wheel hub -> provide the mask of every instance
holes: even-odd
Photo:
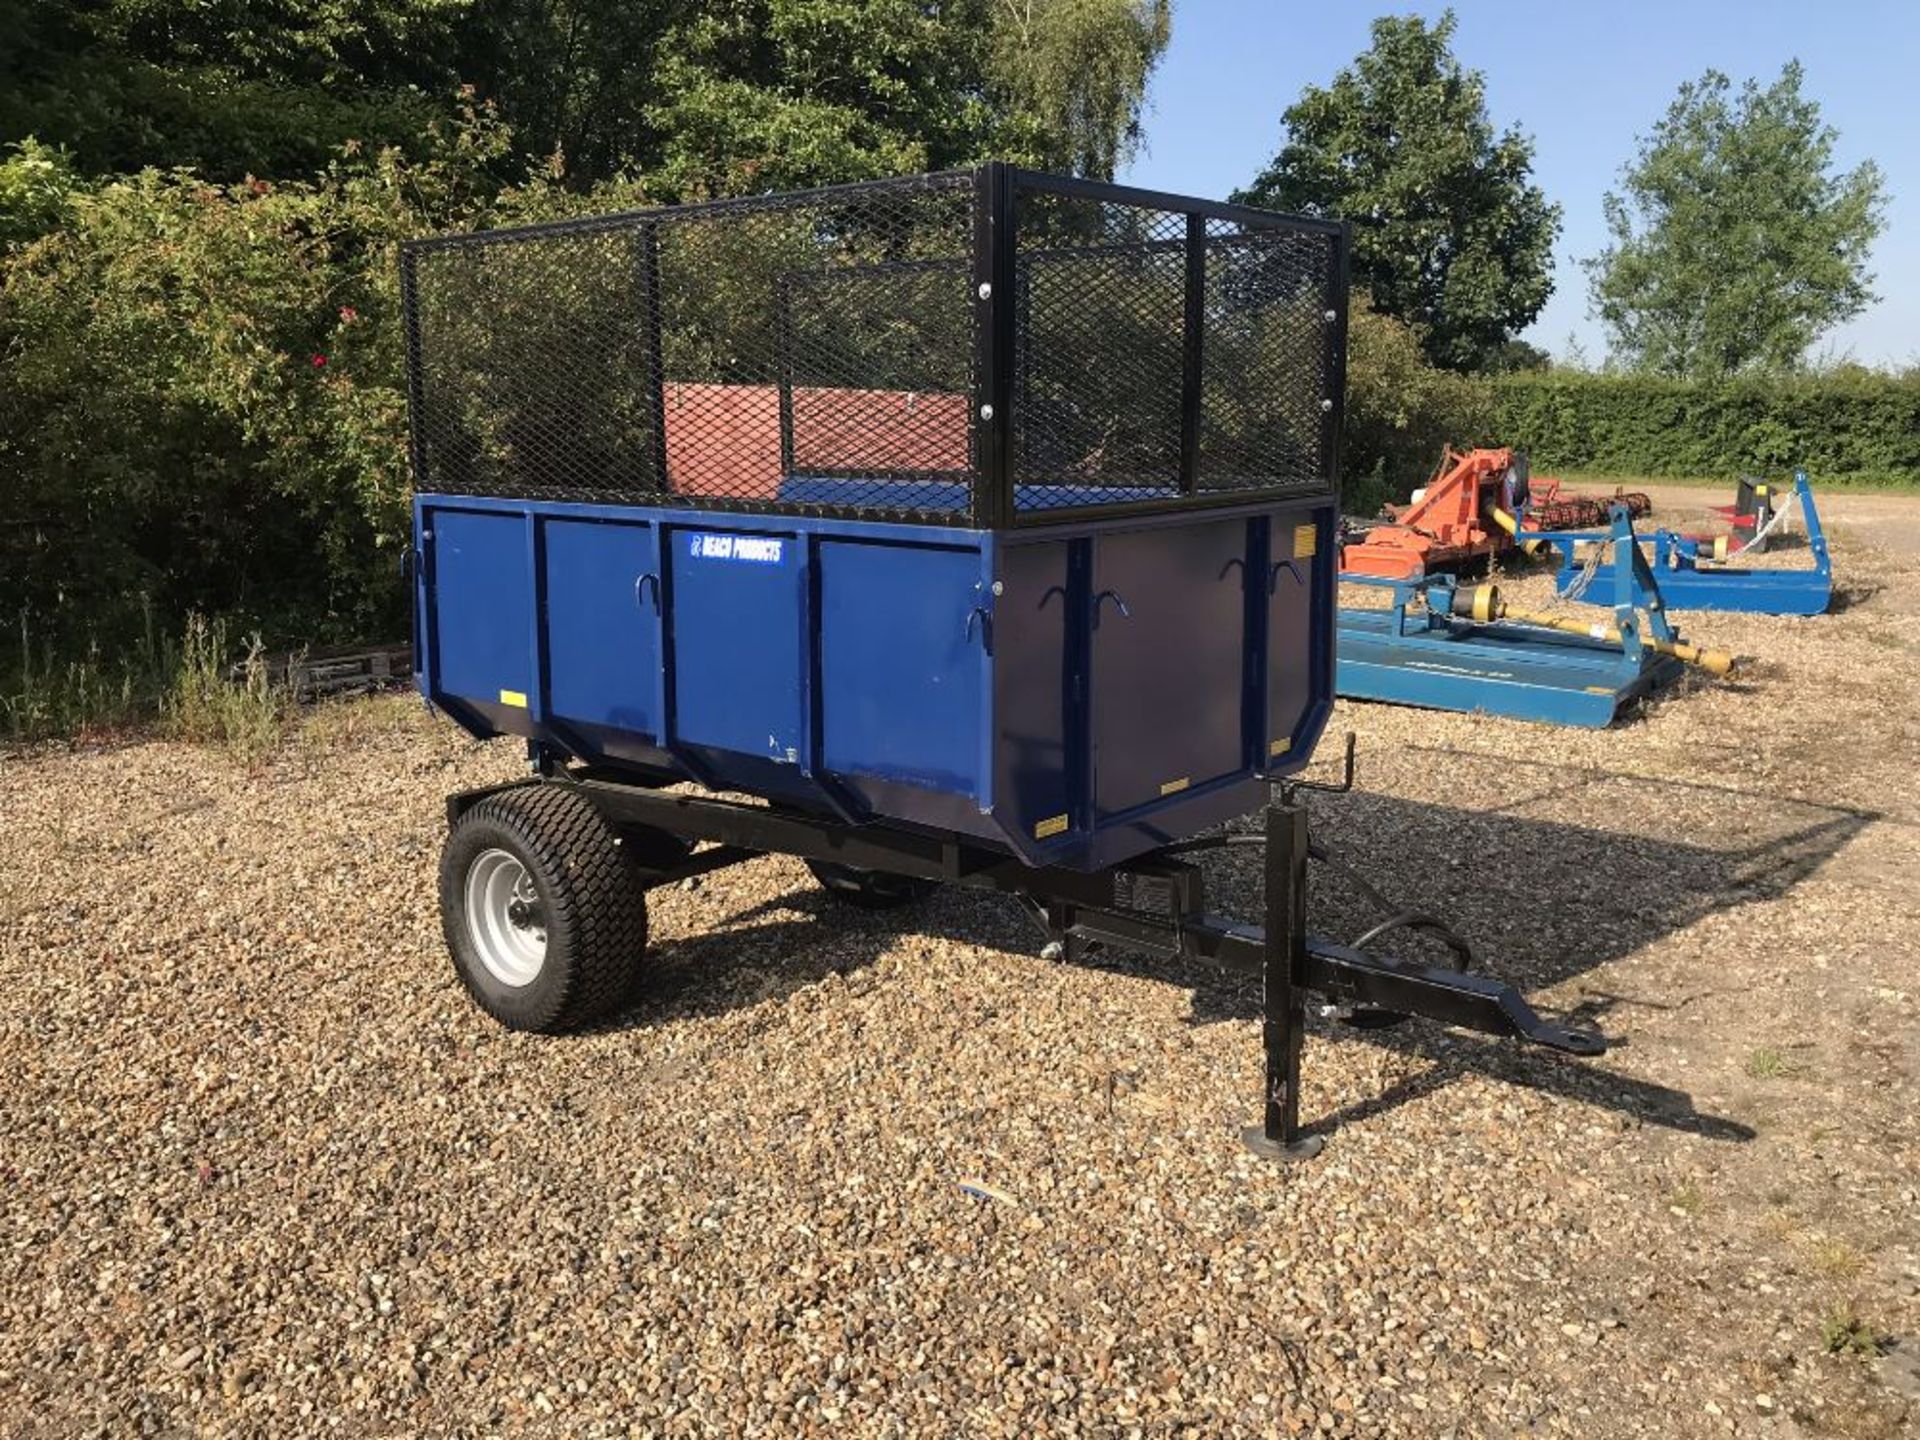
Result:
[[[468,871],[465,888],[465,921],[477,955],[487,972],[501,984],[517,989],[533,982],[544,965],[548,941],[544,908],[531,874],[520,858],[503,848],[491,848],[476,856]]]

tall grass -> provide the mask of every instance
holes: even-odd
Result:
[[[277,745],[295,709],[289,689],[272,675],[258,634],[247,637],[244,656],[234,664],[226,623],[190,614],[171,680],[160,700],[160,713],[166,733],[185,741],[216,745],[245,760],[257,760]]]
[[[143,622],[131,645],[119,645],[109,654],[93,635],[79,652],[57,647],[52,640],[34,635],[29,614],[21,612],[11,663],[0,667],[0,737],[17,742],[57,737],[87,737],[127,729],[152,716],[178,657],[178,645],[158,633],[150,606],[143,604]]]
[[[251,763],[279,743],[293,712],[292,697],[282,678],[271,673],[257,635],[236,646],[225,621],[189,616],[179,640],[159,632],[150,608],[143,607],[144,621],[133,643],[107,654],[94,637],[82,652],[63,654],[33,633],[29,617],[22,614],[12,663],[0,667],[0,740],[23,744],[51,738],[99,738],[155,726],[173,738],[218,746]]]

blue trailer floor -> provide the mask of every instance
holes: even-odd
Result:
[[[1619,645],[1525,626],[1456,622],[1418,634],[1401,634],[1395,610],[1343,607],[1338,610],[1336,693],[1342,697],[1472,713],[1487,713],[1549,724],[1603,728],[1639,697],[1673,680],[1682,666],[1675,659],[1649,654],[1644,665],[1630,661]]]

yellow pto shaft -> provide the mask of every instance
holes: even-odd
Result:
[[[1524,535],[1514,517],[1506,512],[1498,506],[1494,506],[1491,511],[1493,519],[1500,528],[1517,541],[1524,553],[1531,555],[1537,552],[1543,545],[1543,541],[1528,538]]]
[[[1507,604],[1494,585],[1473,586],[1465,605],[1456,599],[1454,612],[1483,623],[1489,620],[1504,619],[1620,644],[1623,638],[1617,626],[1598,623],[1587,623],[1572,618],[1540,612],[1517,609]],[[1728,675],[1733,667],[1733,656],[1726,651],[1704,648],[1684,642],[1669,642],[1643,633],[1641,643],[1656,652],[1699,667],[1716,676]]]

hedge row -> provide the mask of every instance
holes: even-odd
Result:
[[[1526,448],[1541,468],[1629,475],[1727,476],[1805,468],[1813,479],[1901,485],[1920,485],[1920,369],[1892,375],[1859,369],[1818,376],[1744,378],[1715,383],[1559,372],[1503,376],[1494,384],[1495,434],[1500,443]]]

